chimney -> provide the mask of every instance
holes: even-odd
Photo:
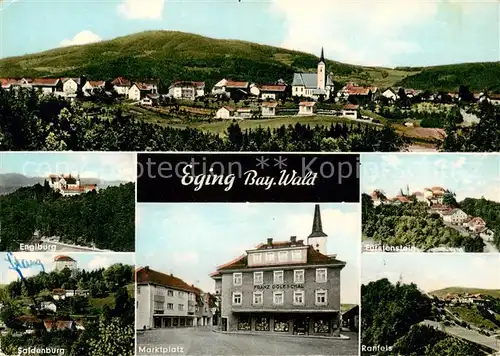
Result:
[[[293,244],[295,244],[297,240],[296,241],[297,237],[295,236],[291,236],[290,238],[290,242]]]
[[[144,269],[147,271],[149,271],[149,266],[145,266]]]
[[[267,244],[270,246],[272,246],[273,240],[273,238],[268,238],[267,240]]]
[[[171,272],[170,276],[173,277],[173,274]]]

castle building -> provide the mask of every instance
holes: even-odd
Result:
[[[68,256],[63,255],[59,255],[54,258],[53,265],[53,270],[58,272],[63,270],[64,268],[68,268],[72,271],[78,270],[77,269],[77,261],[76,261],[72,258]]]
[[[81,184],[81,181],[79,175],[75,177],[70,174],[68,175],[64,175],[49,175],[48,179],[49,187],[56,191],[65,196],[77,195],[88,192],[93,191],[97,191],[97,184],[85,185]]]
[[[315,206],[312,231],[307,240],[307,244],[293,236],[287,241],[275,241],[268,237],[267,242],[247,251],[244,255],[224,265],[218,267],[217,271],[211,275],[215,282],[215,293],[220,302],[221,318],[220,329],[226,331],[258,331],[296,335],[304,334],[313,335],[334,336],[340,333],[340,273],[347,263],[336,259],[336,255],[326,255],[327,234],[323,233],[319,205]]]
[[[316,73],[294,73],[292,85],[292,96],[297,97],[306,97],[315,100],[322,98],[327,101],[333,95],[334,89],[334,84],[332,75],[326,73],[326,66],[323,49],[322,48],[320,60],[318,64]]]

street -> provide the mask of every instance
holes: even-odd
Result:
[[[274,336],[269,334],[255,335],[248,335],[226,334],[213,332],[211,327],[204,328],[186,328],[156,329],[137,334],[137,350],[136,355],[168,355],[172,354],[181,355],[278,355],[338,355],[345,356],[358,355],[358,334],[350,332],[341,333],[351,338],[348,340],[298,337],[290,336]],[[163,352],[158,349],[154,350],[155,347],[163,348]]]

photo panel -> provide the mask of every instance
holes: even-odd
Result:
[[[362,226],[363,252],[457,252],[498,253],[500,249],[500,155],[496,153],[486,154],[384,154],[363,154],[361,158]]]
[[[442,355],[469,356],[496,355],[500,350],[500,341],[498,337],[500,330],[500,259],[498,254],[437,253],[433,254],[419,253],[363,253],[362,258],[361,317],[361,355],[411,355],[434,356]]]
[[[71,252],[61,254],[50,252],[6,252],[0,262],[0,355],[42,354],[47,355],[106,355],[112,350],[120,355],[134,355],[135,334],[134,329],[134,306],[135,302],[134,287],[134,275],[135,253],[89,252]]]
[[[357,164],[358,155],[202,154],[138,154],[138,171],[136,303],[137,355],[150,355],[173,352],[186,355],[233,355],[237,354],[274,355],[359,355],[360,241],[360,227],[359,180],[354,166],[351,175],[343,171],[337,175],[319,167]],[[301,168],[303,160],[316,162],[309,169],[310,182],[306,183]],[[280,185],[280,178],[298,176],[294,184]],[[156,168],[153,175],[145,168],[148,163]],[[269,166],[259,167],[262,162],[269,162]],[[157,171],[161,165],[163,178]],[[264,192],[270,201],[264,202]],[[343,199],[353,199],[348,203],[343,203]]]
[[[5,152],[0,154],[0,251],[37,252],[133,252],[135,248],[135,211],[136,153],[77,152]]]

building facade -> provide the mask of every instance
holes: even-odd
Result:
[[[294,73],[292,85],[292,96],[297,97],[305,97],[317,100],[322,97],[325,100],[329,100],[334,91],[334,84],[332,76],[326,73],[326,67],[323,50],[322,48],[320,60],[317,66],[317,73]]]
[[[200,289],[188,284],[181,279],[170,274],[170,275],[155,271],[147,266],[136,271],[136,329],[143,329],[177,327],[211,325],[212,319],[211,310],[203,302],[202,292]]]
[[[49,187],[55,191],[65,196],[77,195],[88,192],[93,191],[97,191],[98,189],[96,184],[92,184],[88,185],[82,184],[79,175],[75,177],[70,174],[68,175],[49,175],[48,180]]]
[[[270,238],[264,243],[251,250],[247,250],[245,255],[219,267],[215,273],[211,275],[215,282],[215,293],[220,301],[220,329],[226,331],[251,331],[287,333],[293,335],[301,334],[331,336],[338,335],[340,331],[340,272],[347,263],[336,259],[336,255],[326,255],[326,243],[327,235],[323,233],[319,205],[315,209],[312,232],[307,239],[307,243],[293,235],[289,241],[275,242]]]
[[[77,268],[77,261],[76,261],[72,258],[68,256],[60,255],[59,255],[54,258],[53,265],[53,270],[56,271],[61,271],[66,268],[68,268],[72,271],[75,271]]]

